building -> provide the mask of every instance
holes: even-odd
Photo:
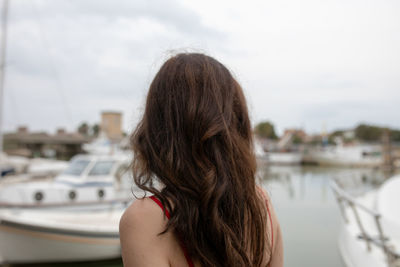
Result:
[[[101,123],[100,128],[101,132],[107,136],[110,140],[114,141],[118,141],[122,139],[123,138],[122,125],[122,113],[120,112],[105,111],[101,113]]]
[[[58,129],[55,134],[49,134],[45,132],[29,132],[27,127],[19,127],[17,132],[4,134],[4,151],[9,154],[14,155],[18,155],[30,157],[42,157],[63,159],[67,160],[78,153],[82,153],[82,144],[90,141],[90,138],[84,136],[78,133],[68,133],[62,128]]]
[[[289,135],[293,136],[297,138],[299,142],[304,142],[307,138],[308,137],[306,133],[301,129],[286,129],[284,132],[283,137]]]

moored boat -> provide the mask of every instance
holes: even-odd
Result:
[[[281,165],[297,165],[301,164],[302,160],[302,153],[300,152],[268,152],[267,151],[266,156],[268,160],[268,163],[272,164]]]
[[[343,216],[343,223],[339,238],[339,248],[343,259],[348,267],[396,267],[400,266],[400,209],[397,207],[400,202],[400,176],[395,176],[386,181],[379,189],[372,190],[357,197],[353,197],[344,190],[335,182],[332,187],[337,198],[340,209]]]
[[[330,166],[358,167],[378,167],[382,165],[383,159],[380,146],[366,145],[355,145],[349,146],[340,145],[336,146],[329,146],[317,148],[311,150],[305,155],[304,160],[308,163],[314,163],[319,165]]]
[[[26,263],[76,261],[99,260],[120,257],[120,248],[118,227],[120,218],[127,204],[128,203],[116,203],[108,209],[97,210],[73,211],[74,212],[37,209],[14,209],[2,210],[0,214],[0,264],[9,263]]]
[[[50,181],[29,181],[17,183],[6,184],[0,188],[0,207],[39,207],[60,206],[72,204],[102,203],[132,197],[132,178],[129,171],[130,155],[119,154],[117,155],[79,155],[74,157],[65,171]]]

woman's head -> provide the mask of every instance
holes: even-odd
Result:
[[[130,138],[134,152],[133,171],[135,182],[140,188],[153,193],[164,203],[172,213],[166,230],[171,230],[184,240],[190,254],[205,266],[243,266],[249,264],[260,264],[264,250],[265,236],[259,234],[265,232],[265,213],[255,191],[255,179],[256,163],[252,145],[252,133],[245,98],[240,86],[226,67],[213,58],[202,54],[190,54],[175,55],[165,62],[150,85],[143,118]],[[161,190],[152,186],[152,179],[158,179],[163,186]]]

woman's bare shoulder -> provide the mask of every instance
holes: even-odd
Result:
[[[168,239],[167,241],[168,235],[160,235],[165,229],[167,221],[161,209],[151,198],[136,199],[125,211],[120,220],[119,227],[122,255],[125,266],[168,266]]]
[[[125,211],[121,218],[120,222],[120,226],[128,226],[132,223],[136,224],[140,224],[147,223],[147,220],[151,220],[155,217],[159,217],[159,215],[162,215],[162,211],[158,205],[151,199],[146,197],[146,198],[137,199],[131,203]]]

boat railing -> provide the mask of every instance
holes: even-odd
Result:
[[[400,267],[400,254],[396,252],[389,242],[389,238],[384,235],[382,226],[381,221],[381,214],[367,207],[359,202],[351,195],[340,187],[336,181],[333,181],[331,185],[332,188],[340,209],[340,211],[345,222],[348,223],[349,219],[346,210],[346,205],[349,207],[353,214],[357,225],[360,232],[359,238],[365,241],[368,252],[372,250],[372,245],[382,250],[386,258],[387,263],[389,267]],[[359,209],[372,217],[378,234],[378,237],[369,234],[366,230],[359,214]]]

